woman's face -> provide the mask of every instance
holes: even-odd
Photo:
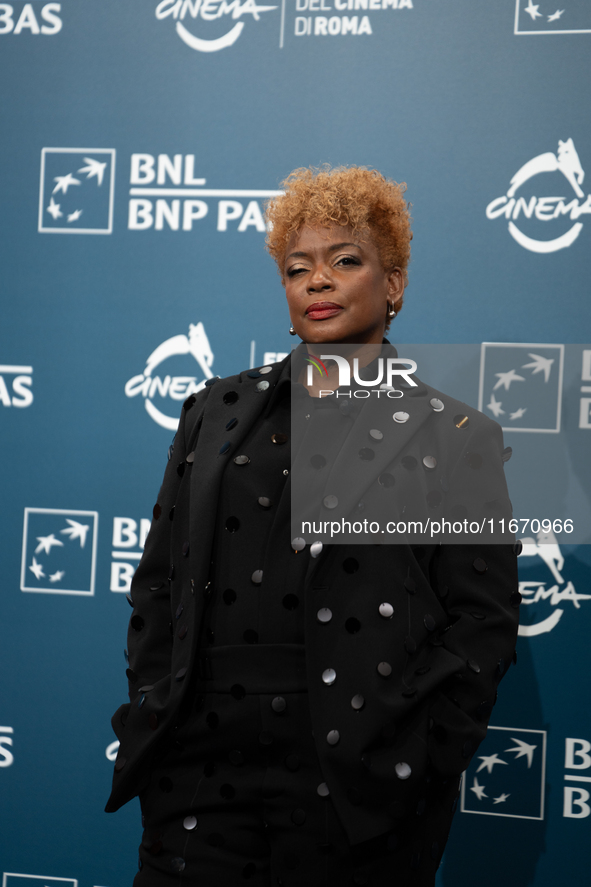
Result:
[[[362,344],[382,342],[388,308],[394,305],[404,293],[404,283],[401,269],[397,267],[388,272],[383,269],[377,249],[369,233],[362,239],[349,228],[332,224],[328,227],[304,226],[288,243],[283,271],[283,279],[292,325],[302,340],[307,343],[337,342]]]

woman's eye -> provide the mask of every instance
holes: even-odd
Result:
[[[337,261],[337,264],[354,265],[358,265],[361,263],[354,257],[350,256],[346,256],[341,258]]]
[[[287,271],[287,276],[291,278],[304,271],[306,270],[303,268],[292,268]]]

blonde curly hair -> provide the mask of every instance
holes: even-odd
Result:
[[[277,265],[283,280],[283,266],[288,242],[292,234],[297,234],[305,224],[325,226],[332,224],[348,226],[357,234],[371,233],[384,269],[389,270],[397,266],[402,270],[405,286],[408,282],[407,268],[410,258],[410,242],[412,238],[410,208],[403,196],[407,184],[394,182],[375,170],[357,166],[331,168],[328,164],[320,168],[299,168],[290,173],[282,183],[284,193],[267,201],[265,208],[265,216],[268,228],[266,246]],[[398,311],[403,301],[401,297],[397,304]]]

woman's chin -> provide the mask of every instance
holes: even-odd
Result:
[[[329,320],[324,321],[308,322],[300,334],[303,341],[312,344],[319,344],[333,342],[337,342],[348,339],[351,335],[351,331],[343,328],[343,325]]]

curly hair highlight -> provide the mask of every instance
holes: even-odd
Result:
[[[292,234],[297,234],[305,224],[323,226],[334,224],[348,226],[359,236],[370,232],[385,271],[400,266],[406,286],[408,282],[407,268],[410,258],[410,242],[412,238],[410,208],[403,196],[406,189],[406,183],[398,184],[375,170],[357,166],[332,168],[327,164],[320,168],[299,168],[290,173],[282,183],[284,193],[266,202],[265,215],[268,227],[266,242],[267,249],[274,259],[283,279],[283,265],[288,242]],[[401,298],[397,304],[398,310],[403,302]]]

